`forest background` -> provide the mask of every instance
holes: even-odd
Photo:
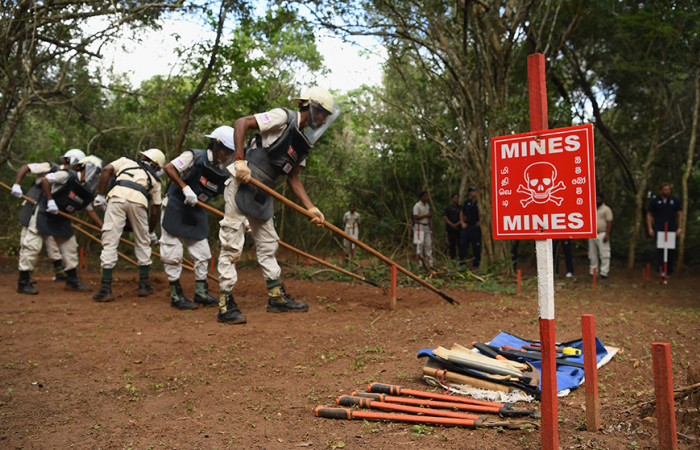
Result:
[[[537,51],[546,55],[550,129],[592,122],[595,128],[596,183],[615,215],[612,237],[613,259],[632,269],[635,262],[654,260],[654,243],[646,232],[645,211],[660,182],[670,181],[674,195],[681,198],[685,210],[680,259],[687,264],[700,264],[700,172],[695,154],[700,100],[700,6],[696,1],[560,0],[337,0],[266,3],[265,8],[247,1],[150,3],[145,1],[1,1],[0,17],[0,180],[12,185],[18,167],[28,162],[55,161],[68,149],[79,148],[108,162],[125,154],[133,156],[149,148],[160,148],[170,160],[188,148],[206,148],[206,135],[219,125],[232,125],[237,118],[279,106],[294,107],[290,99],[328,73],[316,43],[319,33],[331,33],[348,41],[370,37],[386,56],[380,84],[351,90],[332,83],[328,86],[345,112],[313,150],[302,178],[310,197],[332,223],[340,226],[349,202],[354,202],[362,216],[361,239],[389,255],[405,257],[411,250],[408,222],[419,190],[430,192],[437,253],[444,256],[447,244],[442,212],[454,192],[464,201],[470,185],[479,188],[485,267],[509,269],[510,244],[491,239],[490,137],[529,131],[526,56]],[[112,41],[160,27],[162,19],[175,16],[203,17],[212,37],[176,50],[181,62],[177,75],[155,76],[134,86],[126,75],[94,65]],[[310,227],[306,219],[277,203],[275,214],[279,236],[288,243],[314,253],[342,251],[341,243],[326,231]],[[0,250],[9,257],[18,252],[20,202],[8,194],[0,194]],[[218,223],[210,218],[210,241],[217,252]],[[576,254],[585,254],[586,241],[576,241]],[[90,253],[97,254],[100,249],[79,237]],[[521,245],[521,257],[532,253],[532,245]],[[277,190],[290,197],[282,179]],[[222,198],[210,203],[223,210]],[[32,181],[23,182],[25,193]]]

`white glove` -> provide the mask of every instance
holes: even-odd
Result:
[[[251,176],[251,172],[244,160],[236,160],[234,163],[234,167],[236,171],[235,178],[237,182],[245,184],[250,182]]]
[[[155,232],[151,232],[149,235],[150,241],[150,245],[153,246],[158,244],[158,237]]]
[[[308,210],[308,211],[316,216],[312,219],[310,219],[310,222],[315,225],[319,227],[322,227],[325,220],[324,216],[318,208],[314,207],[309,209]]]
[[[11,192],[11,195],[15,196],[17,198],[22,198],[23,192],[21,186],[17,184],[13,184]]]
[[[196,195],[192,189],[188,186],[185,186],[182,191],[185,196],[184,204],[191,206],[196,206],[198,201],[198,199]]]
[[[51,214],[56,215],[58,214],[59,210],[56,203],[53,199],[47,201],[47,207],[46,211]]]
[[[95,198],[93,202],[93,206],[102,210],[102,211],[106,210],[107,203],[106,198],[104,195],[98,194]]]

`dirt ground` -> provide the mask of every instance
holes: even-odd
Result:
[[[171,309],[164,273],[151,276],[157,293],[147,298],[136,298],[137,273],[119,272],[113,287],[118,298],[112,304],[93,303],[90,295],[63,291],[63,284],[52,282],[49,273],[37,274],[39,296],[17,295],[15,273],[5,273],[0,279],[0,340],[3,352],[0,370],[0,448],[158,449],[289,448],[404,448],[523,449],[539,447],[539,431],[422,427],[414,429],[412,425],[318,419],[312,412],[317,405],[333,406],[335,398],[375,381],[428,390],[421,378],[422,361],[416,358],[417,349],[488,340],[501,331],[538,339],[536,287],[531,281],[522,295],[446,289],[462,305],[455,307],[422,288],[399,288],[398,310],[387,311],[389,299],[377,288],[359,284],[286,280],[288,292],[311,305],[308,314],[266,314],[266,288],[259,269],[242,269],[234,297],[249,320],[245,326],[227,326],[216,322],[216,307],[187,312]],[[595,294],[588,276],[556,279],[557,341],[580,338],[580,314],[595,314],[597,334],[604,343],[622,348],[621,353],[599,372],[604,430],[593,434],[584,430],[585,385],[559,401],[561,449],[613,449],[658,448],[654,409],[630,407],[653,398],[651,342],[671,342],[675,387],[687,385],[688,364],[698,364],[700,299],[699,277],[674,280],[666,287],[613,277],[601,281]],[[684,400],[677,404],[678,432],[697,437],[699,418],[697,407]],[[99,274],[83,273],[83,281],[98,288]],[[193,276],[184,274],[185,293],[193,296]],[[680,448],[696,448],[697,441],[681,439]]]

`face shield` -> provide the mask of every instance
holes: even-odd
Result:
[[[235,155],[235,151],[225,145],[221,142],[214,141],[211,151],[212,151],[212,156],[214,160],[212,163],[217,166],[222,167],[227,167],[234,163]]]
[[[325,122],[321,125],[317,125],[316,115],[321,111],[328,112],[319,105],[310,101],[309,112],[309,118],[307,121],[308,126],[304,130],[304,134],[311,145],[313,146],[340,115],[341,115],[342,111],[336,102],[333,102],[333,112],[327,116]]]
[[[94,192],[95,188],[96,188],[100,178],[102,170],[99,166],[90,162],[86,162],[84,165],[83,184],[87,189]]]

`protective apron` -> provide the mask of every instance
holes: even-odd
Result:
[[[19,220],[23,227],[28,227],[36,205],[33,203],[25,201],[19,216]],[[35,182],[25,195],[36,202],[43,193],[41,183],[37,183]],[[50,171],[47,173],[52,173],[59,170],[59,166],[53,163],[49,163],[51,167]]]
[[[94,194],[79,181],[79,175],[73,171],[68,171],[70,175],[66,183],[58,190],[52,194],[53,199],[61,212],[72,213],[86,208],[94,200]],[[51,214],[46,211],[48,199],[42,194],[38,202],[39,211],[37,217],[36,226],[39,233],[44,235],[65,238],[71,238],[74,234],[70,219],[57,214]]]
[[[209,234],[207,213],[200,205],[192,207],[184,203],[185,197],[180,187],[172,182],[167,189],[168,201],[163,218],[162,227],[169,233],[175,236],[198,240],[206,239]],[[220,169],[212,165],[208,158],[206,150],[190,150],[194,155],[193,165],[188,175],[183,181],[193,190],[199,201],[206,203],[212,198],[222,194],[225,187],[225,182],[231,175],[224,169]]]

